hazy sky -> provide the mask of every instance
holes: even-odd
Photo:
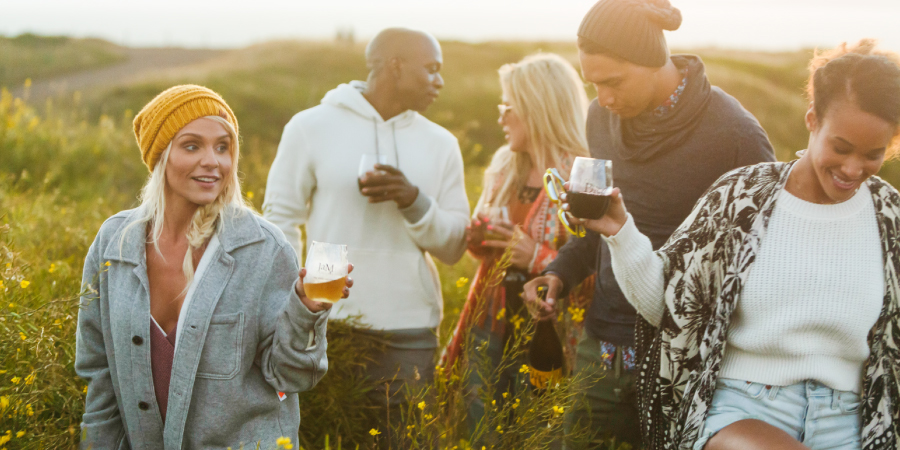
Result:
[[[595,0],[292,0],[0,0],[0,34],[11,35],[27,32],[103,37],[117,43],[135,46],[158,46],[162,45],[232,47],[280,38],[331,38],[339,27],[353,28],[359,40],[366,40],[380,29],[390,26],[408,26],[432,32],[439,38],[478,41],[497,39],[539,39],[572,40],[582,17]],[[682,11],[684,19],[681,29],[668,34],[670,45],[677,47],[716,46],[734,48],[777,50],[813,46],[828,46],[865,37],[879,38],[886,47],[900,51],[900,0],[672,0]]]

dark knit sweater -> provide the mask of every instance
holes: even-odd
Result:
[[[773,150],[765,132],[754,117],[735,99],[720,89],[709,84],[702,61],[698,57],[690,55],[673,55],[672,59],[679,68],[688,67],[688,83],[675,108],[660,118],[648,112],[631,119],[621,119],[594,101],[590,106],[587,122],[588,143],[592,157],[613,160],[613,184],[620,188],[627,208],[639,230],[650,238],[654,249],[658,249],[689,214],[695,203],[710,185],[723,174],[735,168],[775,159]],[[563,280],[565,289],[575,286],[591,274],[597,272],[594,299],[585,318],[585,328],[588,336],[620,345],[633,345],[636,313],[619,288],[613,273],[608,249],[598,234],[590,232],[583,238],[573,239],[561,248],[556,259],[544,272],[554,272]]]

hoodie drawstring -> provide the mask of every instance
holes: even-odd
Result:
[[[392,130],[393,144],[395,156],[395,161],[396,167],[399,171],[399,156],[396,137],[396,123],[392,122]],[[379,161],[380,151],[378,131],[377,125],[378,127],[377,119],[373,118],[373,122],[375,135],[375,147],[376,161]]]
[[[396,123],[392,121],[392,132],[394,151],[395,155],[396,167],[399,171],[399,157],[397,145],[396,132]]]

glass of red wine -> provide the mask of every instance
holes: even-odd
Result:
[[[544,183],[547,194],[551,201],[557,204],[562,204],[561,195],[564,191],[566,195],[566,201],[569,205],[568,213],[577,218],[593,220],[601,218],[607,211],[609,204],[609,197],[613,188],[612,161],[599,159],[576,157],[570,175],[567,189],[563,188],[565,181],[556,169],[548,169],[544,176]],[[558,217],[568,231],[573,235],[584,236],[584,229],[580,226],[575,229],[571,227],[564,211],[560,208],[558,212]]]

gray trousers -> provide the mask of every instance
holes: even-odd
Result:
[[[381,433],[376,439],[376,449],[399,449],[406,426],[405,417],[408,413],[411,396],[433,382],[437,348],[403,348],[387,345],[371,356],[372,362],[368,363],[364,373],[371,389],[367,394],[367,399],[376,410],[378,419],[377,428]]]
[[[636,385],[636,370],[623,370],[621,352],[617,351],[612,369],[607,369],[601,361],[600,341],[589,337],[585,333],[578,342],[576,349],[575,373],[579,374],[584,387],[576,388],[579,393],[576,397],[574,407],[565,412],[566,449],[610,449],[609,441],[615,438],[617,449],[620,442],[628,442],[635,450],[641,447],[641,435],[637,404]]]

